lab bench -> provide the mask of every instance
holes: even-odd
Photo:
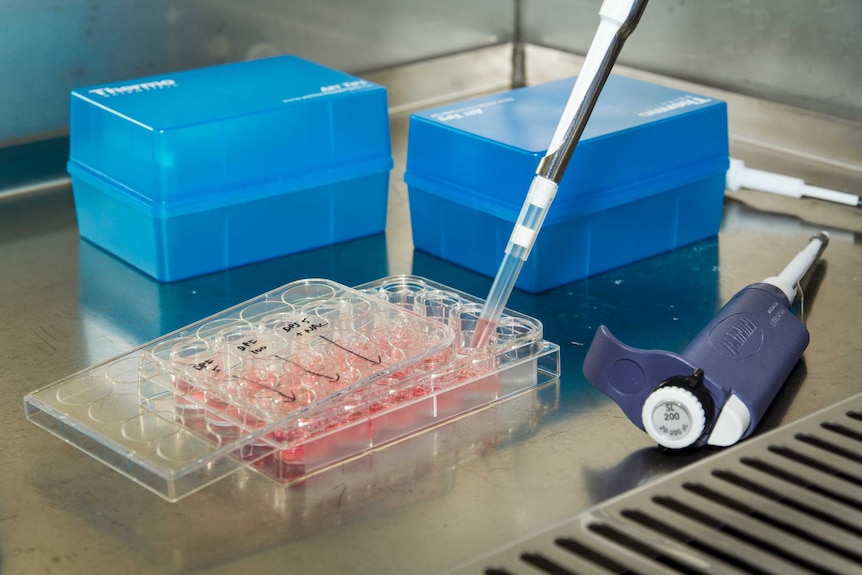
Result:
[[[817,230],[830,231],[831,242],[804,295],[804,317],[812,342],[763,420],[758,435],[858,394],[862,315],[862,210],[811,200],[796,200],[746,191],[727,193],[719,236],[541,293],[514,292],[508,307],[543,321],[545,338],[560,346],[562,376],[553,381],[311,477],[303,483],[285,486],[252,471],[242,471],[174,503],[165,501],[25,420],[22,398],[36,389],[295,279],[319,277],[354,286],[391,275],[414,274],[482,297],[492,280],[412,249],[407,192],[403,179],[409,115],[419,108],[509,88],[509,46],[500,46],[366,75],[388,88],[393,155],[386,233],[177,282],[160,283],[79,238],[69,181],[0,196],[0,284],[2,420],[6,460],[0,468],[0,573],[171,573],[176,572],[439,573],[550,526],[598,503],[718,453],[711,448],[689,453],[662,452],[624,417],[618,407],[586,382],[580,368],[595,329],[604,323],[631,345],[679,351],[736,290],[778,272]],[[729,102],[731,153],[755,167],[797,175],[819,185],[857,193],[862,187],[862,146],[858,127],[791,108],[698,87]],[[527,82],[536,83],[574,74],[580,62],[576,56],[529,47]],[[682,83],[623,68],[616,72],[678,86]]]

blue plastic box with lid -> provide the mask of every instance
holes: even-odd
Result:
[[[725,173],[729,163],[726,104],[722,101],[612,74],[608,80],[577,147],[530,256],[522,270],[516,286],[530,292],[543,291],[701,240],[718,233],[723,203]],[[539,162],[543,158],[572,88],[574,77],[439,107],[414,114],[410,120],[406,182],[408,186],[414,245],[419,249],[493,278]]]
[[[173,281],[377,233],[385,230],[389,175],[392,165],[386,92],[383,86],[292,56],[279,56],[79,89],[72,91],[69,172],[72,179],[80,235],[161,281]]]

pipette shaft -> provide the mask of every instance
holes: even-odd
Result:
[[[532,249],[572,154],[580,138],[606,80],[626,39],[636,26],[648,0],[604,0],[599,13],[601,20],[545,156],[541,160],[507,245],[504,256],[484,305],[472,342],[472,347],[481,347],[487,344],[515,284],[524,262]]]

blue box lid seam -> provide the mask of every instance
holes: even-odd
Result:
[[[551,223],[589,214],[628,203],[714,175],[725,173],[729,163],[728,157],[724,156],[703,161],[675,170],[669,174],[664,173],[581,197],[557,203],[551,207],[546,218],[546,223]],[[522,206],[505,205],[488,196],[441,179],[408,171],[404,174],[404,179],[408,186],[415,186],[440,197],[492,215],[502,219],[515,221]],[[526,197],[530,177],[524,187],[524,197]]]
[[[300,192],[306,189],[329,185],[391,170],[393,166],[392,157],[380,157],[357,165],[321,171],[298,178],[281,180],[277,179],[257,184],[248,184],[201,193],[196,197],[186,198],[176,201],[164,200],[154,201],[119,182],[73,159],[67,163],[67,170],[73,179],[78,178],[98,187],[104,192],[139,209],[146,211],[154,217],[173,217],[208,210],[285,194]]]

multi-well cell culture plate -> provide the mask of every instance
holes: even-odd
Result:
[[[559,347],[544,341],[540,321],[506,310],[489,345],[479,349],[469,346],[481,309],[481,300],[422,278],[398,275],[352,289],[327,280],[311,279],[294,282],[155,340],[121,356],[68,377],[25,397],[26,417],[169,500],[177,499],[248,465],[280,482],[291,482],[447,420],[535,386],[559,375]]]

